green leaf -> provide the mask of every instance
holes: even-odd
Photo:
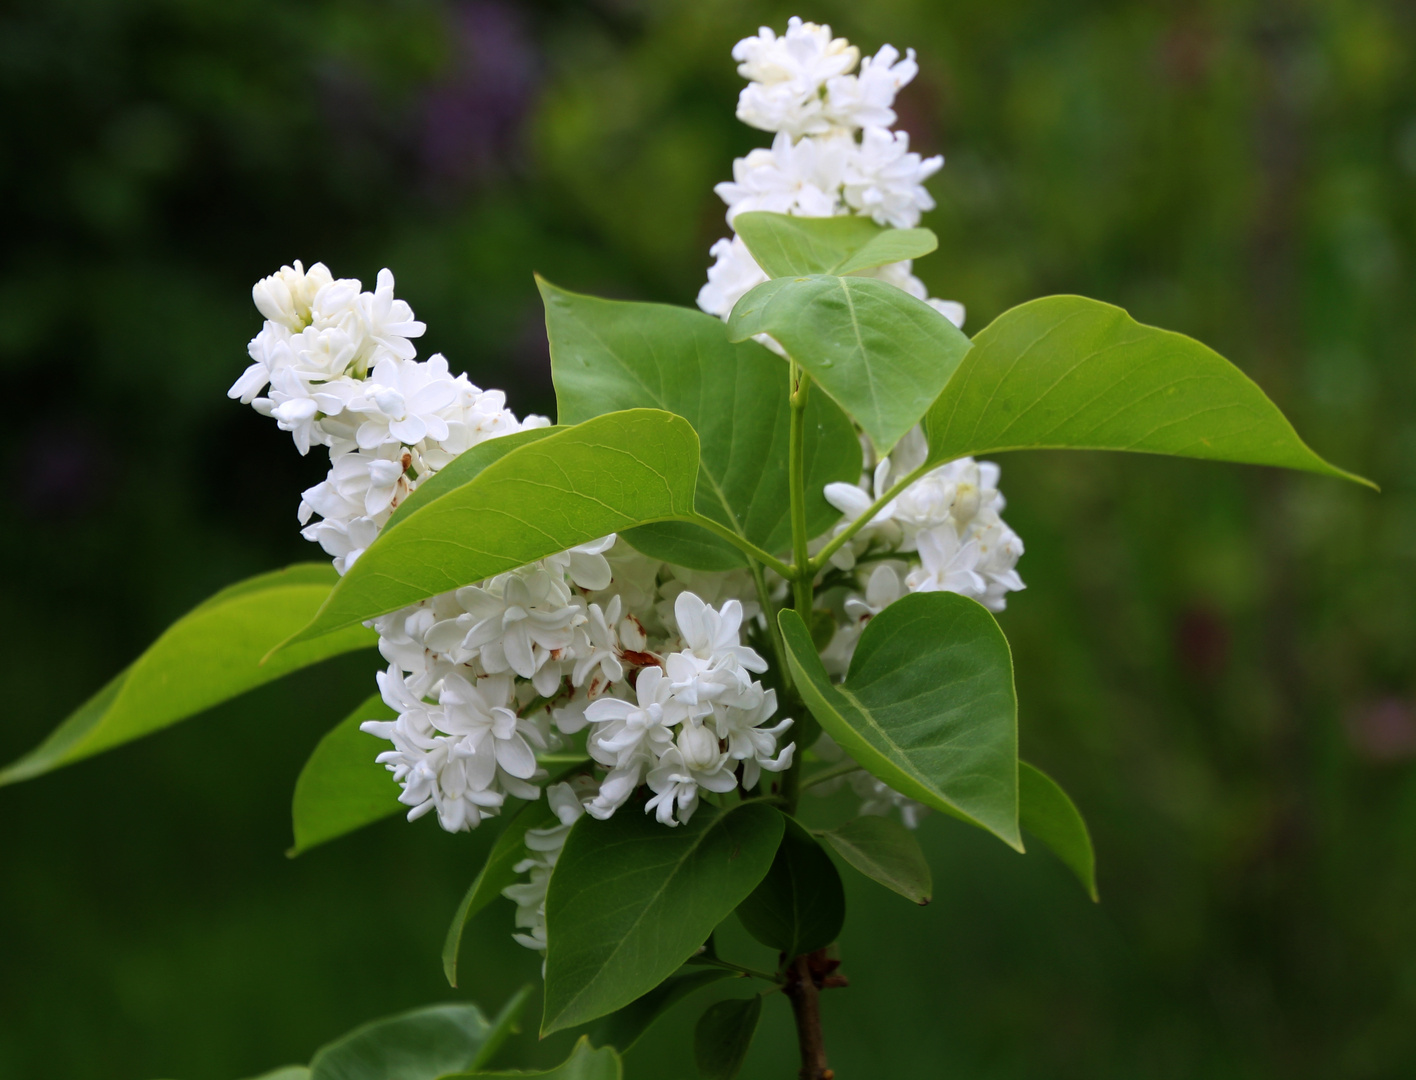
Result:
[[[1092,843],[1085,821],[1070,798],[1060,786],[1046,774],[1026,762],[1019,762],[1020,819],[1022,827],[1049,847],[1078,878],[1093,901],[1099,901],[1095,878],[1095,857]]]
[[[707,1080],[733,1080],[740,1071],[760,1018],[762,1006],[760,995],[749,998],[724,1000],[710,1006],[697,1023],[694,1036],[694,1057],[700,1076]]]
[[[470,1080],[475,1077],[481,1080],[526,1080],[533,1077],[542,1080],[622,1080],[622,1065],[619,1054],[609,1047],[594,1049],[586,1037],[582,1037],[575,1045],[570,1056],[560,1065],[546,1071],[507,1071],[462,1073],[442,1080]]]
[[[399,505],[382,530],[383,534],[405,520],[414,511],[474,479],[487,467],[521,446],[532,443],[565,430],[557,425],[516,432],[490,439],[475,446],[464,452],[443,468],[426,479]]]
[[[310,1080],[310,1070],[304,1066],[285,1066],[263,1074],[259,1077],[251,1078],[251,1080]]]
[[[691,517],[699,457],[696,433],[684,419],[658,410],[639,409],[609,414],[521,445],[479,471],[472,480],[412,510],[397,528],[383,532],[342,578],[312,622],[292,638],[282,650],[423,599],[500,573],[641,523]]]
[[[969,339],[934,308],[888,283],[870,278],[819,275],[769,280],[753,289],[738,302],[728,321],[729,337],[737,342],[767,332],[864,429],[879,453],[886,454],[920,419],[945,386],[969,348]]]
[[[769,278],[824,274],[845,275],[895,262],[919,258],[937,249],[936,234],[925,228],[902,229],[882,228],[868,218],[854,215],[819,218],[800,217],[753,210],[736,216],[732,226]]]
[[[468,1004],[448,1004],[426,1007],[366,1024],[320,1048],[310,1063],[310,1080],[431,1080],[472,1068],[492,1029],[478,1007]]]
[[[973,347],[926,416],[931,462],[1019,449],[1048,448],[1124,450],[1293,468],[1375,485],[1324,461],[1303,443],[1282,413],[1246,375],[1210,348],[1186,336],[1140,324],[1118,307],[1074,295],[1036,299],[1007,311],[976,335]]]
[[[766,876],[737,909],[738,918],[754,938],[790,959],[825,947],[835,941],[844,922],[845,902],[843,886],[834,864],[814,838],[794,819],[787,818],[783,838]]]
[[[684,522],[662,522],[633,528],[621,534],[622,538],[642,554],[679,566],[706,571],[728,571],[748,566],[746,555],[731,543],[699,526]]]
[[[833,830],[818,834],[849,864],[866,876],[917,904],[926,906],[932,898],[932,875],[927,861],[912,830],[892,818],[870,815],[856,818]],[[1025,787],[1020,769],[1020,786]]]
[[[291,672],[339,654],[376,645],[374,632],[356,625],[326,638],[289,649],[262,666],[262,660],[271,649],[310,620],[339,577],[329,564],[308,563],[257,576],[222,590],[173,624],[138,659],[66,719],[35,749],[0,772],[0,786],[34,777],[165,728]]]
[[[860,638],[844,685],[833,685],[813,646],[805,626],[795,611],[785,610],[778,616],[793,677],[808,707],[827,732],[863,767],[896,790],[927,805],[985,828],[1019,851],[1016,706],[1010,650],[1001,630],[983,606],[956,594],[937,592],[907,595],[870,620]]]
[[[321,739],[297,778],[292,805],[294,844],[287,854],[293,857],[318,845],[399,812],[403,807],[397,800],[398,791],[387,770],[374,759],[388,745],[358,729],[364,720],[387,720],[397,716],[376,693],[363,702]]]
[[[589,1021],[628,1005],[664,980],[699,948],[714,928],[756,887],[768,870],[783,832],[783,817],[765,802],[744,802],[724,812],[703,804],[689,823],[672,829],[647,816],[633,800],[606,822],[585,816],[572,828],[549,883],[546,910],[548,943],[542,1035]]]
[[[787,469],[790,417],[788,378],[779,360],[755,342],[730,343],[723,321],[697,311],[667,305],[610,301],[569,293],[539,280],[545,308],[560,421],[573,424],[610,411],[644,407],[667,410],[687,419],[699,435],[701,463],[695,506],[699,512],[723,524],[769,552],[785,551],[791,545]],[[850,421],[828,400],[814,400],[807,405],[805,452],[808,530],[817,536],[840,518],[821,493],[827,483],[858,479],[861,466],[860,447]],[[720,538],[691,526],[671,525],[632,530],[625,538],[645,554],[701,569],[724,569],[745,565],[739,551]]]
[[[613,1046],[622,1054],[626,1053],[662,1015],[680,1001],[706,986],[727,978],[737,978],[736,973],[720,968],[712,968],[672,976],[631,1003],[596,1022],[588,1033],[589,1040],[596,1046]]]

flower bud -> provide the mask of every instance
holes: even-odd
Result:
[[[716,736],[700,723],[686,723],[681,731],[678,740],[678,746],[685,763],[690,769],[706,771],[712,769],[716,764],[720,752]]]

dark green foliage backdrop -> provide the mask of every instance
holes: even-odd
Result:
[[[1059,865],[934,818],[922,830],[936,863],[937,901],[924,911],[853,880],[843,954],[854,988],[826,996],[828,1040],[841,1077],[1387,1077],[1416,1068],[1416,474],[1416,22],[1408,5],[1376,2],[822,3],[800,10],[873,49],[884,40],[920,49],[923,71],[901,110],[918,148],[949,157],[934,185],[941,252],[920,265],[934,293],[966,302],[971,332],[1010,305],[1046,292],[1083,292],[1207,341],[1257,378],[1321,453],[1382,483],[1383,496],[1309,476],[1100,455],[1005,457],[1004,480],[1029,586],[1002,619],[1018,660],[1024,754],[1063,781],[1092,821],[1104,904],[1092,908]],[[228,581],[313,554],[295,532],[297,492],[320,475],[271,424],[223,398],[256,325],[250,282],[296,256],[369,281],[386,264],[431,331],[424,342],[526,411],[551,407],[534,269],[575,290],[691,304],[723,219],[710,187],[762,136],[735,123],[734,40],[799,8],[728,0],[695,3],[220,3],[215,0],[55,0],[0,17],[0,357],[8,398],[4,681],[8,688],[0,756],[16,757],[186,608]],[[176,730],[0,795],[0,1076],[229,1079],[303,1057],[319,1042],[378,1014],[449,997],[436,958],[445,923],[489,840],[394,821],[289,862],[288,799],[298,768],[320,734],[368,693],[367,661],[354,657],[267,689]],[[536,958],[509,941],[509,905],[479,915],[462,992],[493,1007],[537,970]],[[687,1009],[630,1056],[632,1077],[690,1075]],[[746,1075],[790,1076],[792,1048],[783,1001],[771,999]]]

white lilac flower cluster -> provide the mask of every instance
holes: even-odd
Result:
[[[727,205],[729,226],[740,213],[757,210],[814,217],[853,214],[868,216],[883,227],[910,228],[918,225],[921,213],[935,205],[923,183],[943,166],[942,156],[924,158],[909,149],[909,133],[893,130],[895,95],[919,73],[913,49],[903,56],[890,44],[862,60],[858,49],[844,39],[832,37],[830,27],[792,19],[780,38],[769,27],[737,43],[732,52],[740,74],[750,81],[740,95],[736,116],[752,127],[776,133],[770,148],[759,148],[733,163],[733,181],[717,184],[715,191]],[[726,318],[742,295],[768,278],[737,235],[717,241],[709,251],[715,259],[697,302],[705,312]],[[866,271],[931,304],[957,326],[962,326],[965,309],[956,302],[932,299],[907,260]]]
[[[757,652],[739,643],[745,604],[733,596],[712,607],[682,580],[692,574],[647,558],[611,538],[428,600],[374,620],[389,669],[378,677],[384,700],[400,715],[393,721],[367,721],[362,728],[394,743],[380,758],[402,785],[410,820],[433,810],[449,832],[470,828],[499,811],[507,795],[533,799],[548,776],[537,755],[560,749],[583,732],[585,752],[606,773],[584,804],[591,816],[608,819],[644,784],[652,794],[644,808],[667,826],[690,820],[701,789],[719,793],[756,787],[763,770],[777,773],[791,764],[795,744],[778,745],[791,720],[766,725],[776,712],[776,695],[751,676],[767,669]],[[752,584],[723,574],[718,591],[726,593]]]
[[[883,227],[911,228],[934,203],[923,183],[944,165],[942,157],[923,158],[910,150],[908,133],[893,130],[895,95],[919,72],[914,53],[885,45],[872,57],[860,58],[858,49],[823,26],[792,19],[781,37],[765,27],[733,48],[739,72],[747,80],[736,113],[744,123],[775,134],[771,149],[757,149],[734,162],[732,181],[716,185],[731,225],[739,213],[761,210],[805,216],[866,215]],[[843,678],[866,622],[907,592],[950,591],[975,599],[995,612],[1004,609],[1007,593],[1024,587],[1015,569],[1023,544],[999,516],[1004,507],[997,465],[965,458],[937,467],[906,487],[831,557],[831,569],[818,584],[818,606],[834,614],[837,628],[822,658],[830,672]],[[827,500],[844,514],[839,533],[925,460],[928,447],[918,427],[876,464],[864,439],[867,469],[859,484],[833,483],[824,490]],[[725,319],[744,294],[767,278],[740,237],[719,240],[710,251],[716,260],[697,298],[701,309]],[[925,810],[861,770],[849,781],[863,800],[861,812],[883,814],[896,807],[911,827]],[[925,301],[960,328],[965,318],[962,304],[930,298],[908,261],[866,271]],[[813,749],[819,758],[843,757],[827,736]]]
[[[612,535],[482,582],[436,596],[374,620],[388,669],[377,676],[383,699],[399,718],[362,725],[395,746],[379,757],[401,785],[410,820],[434,810],[447,831],[466,830],[499,811],[507,795],[533,800],[547,775],[536,756],[585,731],[587,753],[607,774],[586,805],[592,815],[607,818],[643,783],[654,793],[645,808],[668,826],[690,819],[701,789],[718,792],[755,787],[763,770],[779,772],[792,761],[793,744],[777,747],[791,720],[765,726],[776,711],[776,694],[751,677],[767,664],[740,640],[748,574],[694,575],[640,555]],[[384,269],[373,294],[315,264],[307,273],[299,262],[256,284],[252,296],[267,322],[249,348],[253,363],[229,391],[291,432],[301,452],[322,444],[332,455],[328,479],[304,493],[299,519],[322,515],[303,535],[321,544],[345,572],[416,484],[480,441],[548,423],[538,416],[519,422],[499,391],[482,391],[461,375],[453,377],[441,355],[419,362],[410,340],[425,331],[406,303],[393,297],[393,276]],[[689,582],[721,602],[716,609],[687,587]]]
[[[426,330],[406,302],[394,298],[394,277],[387,269],[380,271],[374,292],[364,292],[358,279],[337,279],[319,262],[306,271],[299,261],[256,283],[252,296],[266,323],[247,348],[252,362],[228,393],[289,430],[302,456],[314,445],[328,447],[332,465],[325,481],[304,492],[299,511],[304,537],[322,545],[341,574],[350,567],[417,483],[470,447],[489,438],[550,423],[545,418],[531,417],[522,425],[506,407],[501,391],[482,391],[463,375],[453,376],[441,354],[419,362],[412,341]]]
[[[700,574],[647,558],[610,536],[374,619],[387,669],[377,676],[382,697],[397,719],[363,722],[361,729],[394,744],[377,758],[400,785],[410,821],[433,811],[445,830],[464,831],[499,812],[507,796],[535,800],[549,776],[538,756],[579,740],[604,777],[580,776],[548,788],[547,796],[562,825],[527,833],[529,882],[511,887],[523,945],[544,948],[544,888],[570,824],[583,812],[607,819],[645,785],[650,793],[643,808],[669,827],[691,819],[703,790],[720,793],[756,787],[763,773],[789,768],[796,746],[781,741],[792,720],[769,723],[777,711],[776,695],[753,677],[767,670],[762,657],[740,641],[744,619],[761,615],[749,573]],[[299,514],[306,538],[321,543],[340,573],[347,571],[412,490],[463,451],[484,440],[548,423],[543,417],[518,421],[499,391],[482,391],[461,375],[453,377],[441,355],[419,362],[410,340],[425,331],[406,303],[394,298],[392,274],[382,270],[375,293],[362,292],[359,281],[334,279],[325,267],[295,264],[256,284],[252,295],[266,322],[249,349],[253,362],[229,392],[291,432],[302,454],[315,444],[329,448],[332,466],[325,481],[304,493]]]

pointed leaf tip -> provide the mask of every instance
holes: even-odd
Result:
[[[1371,481],[1330,464],[1307,446],[1281,411],[1248,376],[1209,347],[1185,335],[1141,324],[1119,307],[1082,297],[1061,295],[1032,300],[1002,314],[974,337],[972,346],[924,418],[931,463],[1019,449],[1121,450],[1290,468],[1344,479],[1378,489]]]

